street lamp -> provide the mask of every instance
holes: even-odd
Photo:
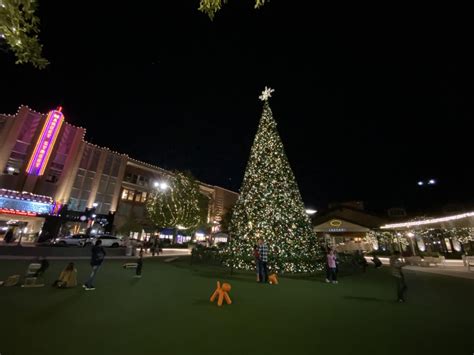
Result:
[[[305,210],[306,214],[311,215],[315,215],[313,214],[317,213],[317,210],[311,209],[310,209],[309,208]]]
[[[402,249],[400,237],[401,237],[401,233],[397,232],[396,234],[398,243],[399,245],[399,250],[402,255]]]
[[[409,237],[412,250],[413,256],[417,256],[416,255],[414,244],[414,239],[413,241],[415,234],[411,232],[408,232],[407,235]]]
[[[166,191],[169,187],[169,186],[166,182],[162,182],[159,184],[159,188],[164,191],[165,189]]]

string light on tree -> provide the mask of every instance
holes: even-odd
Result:
[[[285,153],[284,148],[276,127],[268,101],[274,90],[266,87],[259,97],[263,102],[263,112],[251,151],[240,192],[239,198],[234,208],[230,225],[231,240],[225,252],[227,257],[226,262],[229,266],[240,269],[250,269],[254,267],[252,249],[260,237],[265,240],[269,248],[269,264],[273,271],[300,272],[310,272],[321,266],[319,249],[294,176]]]
[[[199,187],[196,181],[192,177],[179,172],[174,172],[173,177],[169,179],[169,182],[155,182],[156,191],[152,193],[147,201],[146,207],[148,216],[155,225],[160,228],[174,228],[190,230],[197,227],[203,222],[199,202]]]

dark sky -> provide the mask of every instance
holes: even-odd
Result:
[[[472,156],[473,114],[473,65],[470,20],[462,18],[463,9],[398,7],[330,8],[310,2],[272,1],[259,10],[254,10],[252,0],[230,0],[213,22],[197,11],[198,1],[157,1],[154,8],[146,2],[111,3],[98,6],[98,2],[40,1],[41,35],[45,55],[52,64],[42,72],[27,65],[15,65],[12,55],[0,52],[0,112],[13,114],[21,103],[43,113],[61,103],[68,122],[87,128],[87,140],[169,169],[189,169],[202,181],[238,191],[262,109],[258,96],[265,84],[276,89],[270,104],[306,205],[321,207],[330,201],[365,200],[369,209],[403,205],[411,209],[473,200],[472,185],[474,169]],[[431,189],[417,187],[416,181],[436,178],[439,184]]]

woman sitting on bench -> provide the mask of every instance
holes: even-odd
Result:
[[[74,266],[74,263],[70,262],[66,267],[61,273],[59,277],[59,279],[54,282],[53,286],[60,288],[69,288],[77,286],[77,271]]]

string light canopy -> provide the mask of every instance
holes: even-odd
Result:
[[[393,229],[408,228],[432,224],[447,222],[461,219],[465,218],[474,217],[474,212],[467,212],[465,213],[443,217],[428,219],[416,221],[403,222],[403,223],[388,224],[380,227],[382,229]]]

